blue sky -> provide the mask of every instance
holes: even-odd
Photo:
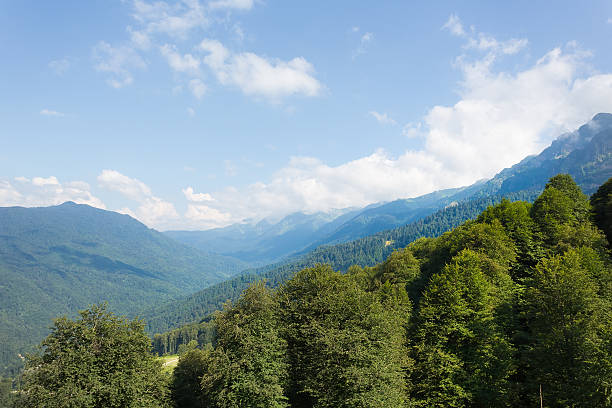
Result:
[[[48,206],[70,200],[130,214],[157,229],[203,229],[267,217],[276,218],[294,211],[315,212],[415,196],[442,188],[471,184],[540,151],[556,136],[581,124],[600,111],[612,111],[612,3],[608,1],[578,2],[436,2],[434,6],[415,2],[305,2],[240,0],[182,1],[115,0],[39,2],[9,0],[0,2],[0,205]]]

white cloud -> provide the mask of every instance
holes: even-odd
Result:
[[[187,111],[188,115],[192,117],[195,116],[195,110],[193,108],[189,107],[188,106]]]
[[[447,21],[443,27],[444,28],[449,30],[452,34],[456,36],[463,37],[467,35],[462,23],[458,16],[452,13]]]
[[[48,65],[50,69],[54,71],[54,73],[58,75],[62,75],[69,69],[71,65],[71,61],[67,58],[62,58],[62,59],[50,61]]]
[[[468,49],[474,49],[482,51],[487,51],[494,54],[503,54],[510,55],[515,54],[524,48],[528,45],[528,39],[512,39],[505,41],[499,41],[493,37],[484,33],[476,32],[475,28],[471,27],[469,32],[466,31],[458,15],[452,14],[442,28],[448,30],[452,35],[466,39],[466,44],[463,46]]]
[[[197,99],[201,99],[203,97],[206,92],[207,88],[203,81],[201,80],[196,78],[189,81],[189,88],[193,94]]]
[[[58,180],[55,176],[51,176],[47,178],[39,177],[35,177],[31,180],[32,185],[41,187],[44,186],[59,186],[60,184]]]
[[[360,41],[359,47],[355,51],[353,54],[353,59],[354,59],[358,56],[366,53],[370,43],[372,42],[374,38],[374,34],[370,32],[366,32],[361,36]],[[354,29],[353,32],[357,32]]]
[[[423,129],[422,122],[414,123],[411,122],[403,126],[402,131],[402,136],[409,138],[414,138],[421,137],[425,135]]]
[[[128,207],[121,208],[119,211],[130,215],[148,225],[158,228],[164,228],[178,218],[178,214],[175,209],[173,204],[153,195],[151,189],[144,183],[137,179],[131,178],[117,171],[108,169],[102,171],[97,179],[100,186],[105,189],[117,192],[130,199],[136,202],[137,208],[134,210]]]
[[[313,77],[314,69],[312,65],[302,57],[298,57],[286,62],[279,60],[269,60],[252,53],[232,53],[218,41],[206,39],[200,45],[200,49],[208,54],[204,58],[204,63],[208,65],[214,73],[221,84],[236,86],[245,94],[255,96],[261,96],[276,102],[285,97],[293,95],[316,96],[320,94],[322,87],[318,80]]]
[[[106,81],[114,88],[120,88],[129,85],[133,82],[133,77],[131,71],[134,69],[142,69],[146,67],[146,63],[136,51],[130,46],[125,46],[114,47],[104,41],[100,41],[93,49],[93,54],[95,62],[94,68],[98,71],[110,74],[111,78]]]
[[[456,65],[462,72],[458,102],[448,106],[433,106],[421,121],[406,125],[402,131],[405,136],[423,138],[423,148],[393,155],[381,150],[338,166],[331,166],[312,157],[295,157],[267,182],[256,182],[242,189],[230,188],[208,193],[213,200],[206,203],[206,209],[199,212],[191,211],[189,219],[194,227],[206,228],[266,217],[280,217],[294,211],[312,212],[352,206],[361,206],[376,202],[416,196],[440,189],[468,185],[480,179],[492,176],[503,168],[511,166],[529,155],[538,153],[557,136],[586,122],[597,112],[612,112],[612,74],[593,74],[585,62],[589,55],[570,45],[566,50],[555,48],[525,69],[513,73],[495,70],[495,63],[498,54],[471,61],[461,57]]]
[[[207,229],[225,226],[232,224],[235,220],[230,213],[224,212],[206,205],[198,204],[188,204],[187,210],[184,217],[187,219],[191,228],[195,227],[198,229]]]
[[[211,9],[229,9],[250,10],[253,6],[255,1],[251,0],[216,0],[218,1],[213,1],[208,4]]]
[[[176,51],[176,47],[171,45],[166,44],[160,47],[160,51],[167,60],[170,67],[175,71],[188,73],[197,75],[199,72],[200,60],[196,58],[190,54],[186,54],[182,55]]]
[[[607,21],[608,24],[612,24],[612,18],[608,18]]]
[[[182,190],[187,200],[191,202],[198,202],[213,201],[213,199],[211,195],[206,193],[194,193],[194,189],[190,186],[185,189]]]
[[[131,178],[122,174],[118,171],[105,169],[101,173],[97,179],[101,187],[114,191],[116,191],[129,198],[136,201],[141,201],[152,195],[151,189],[144,183],[136,179]]]
[[[389,117],[387,113],[380,113],[375,111],[371,111],[367,113],[376,119],[379,123],[387,125],[397,125],[397,123],[393,118]]]
[[[44,116],[61,117],[65,116],[65,114],[54,110],[46,109],[42,109],[40,112],[40,114]]]
[[[208,21],[204,7],[199,0],[182,0],[170,4],[163,1],[148,2],[143,0],[132,1],[133,12],[132,16],[138,27],[127,26],[127,30],[130,36],[129,40],[118,46],[113,46],[101,40],[93,49],[94,67],[97,71],[104,72],[112,76],[107,82],[113,87],[121,88],[132,83],[133,79],[132,70],[145,68],[147,64],[140,53],[150,50],[160,39],[156,37],[164,36],[182,40],[186,39],[191,31],[206,28]],[[167,60],[172,69],[179,72],[186,72],[192,75],[197,73],[200,61],[189,54],[181,55],[173,46],[165,44],[159,47],[162,54]]]
[[[22,176],[15,178],[13,184],[8,180],[0,180],[0,206],[22,206],[29,207],[58,205],[68,201],[72,201],[81,204],[85,204],[104,209],[105,205],[102,201],[91,193],[89,184],[83,181],[61,182],[54,176],[46,177],[35,177],[31,179]]]
[[[187,34],[192,30],[205,27],[208,23],[208,19],[206,15],[204,6],[197,0],[184,0],[176,2],[172,4],[162,1],[156,1],[151,3],[141,0],[134,0],[133,5],[134,12],[133,16],[143,27],[143,31],[150,34],[163,34],[177,38],[186,38]]]

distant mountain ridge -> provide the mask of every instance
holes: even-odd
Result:
[[[273,262],[307,246],[320,237],[326,236],[363,209],[347,208],[326,213],[318,212],[313,214],[293,213],[288,215],[277,222],[273,223],[265,219],[255,224],[234,224],[227,227],[201,231],[166,231],[165,234],[174,239],[185,244],[201,250],[210,251],[234,257],[253,264],[258,265]]]
[[[12,207],[0,208],[0,372],[9,371],[20,363],[16,353],[23,353],[31,345],[38,343],[46,334],[52,318],[64,314],[71,314],[93,303],[108,300],[113,310],[130,315],[150,304],[188,294],[230,277],[244,268],[245,264],[235,259],[213,254],[205,254],[175,241],[128,216],[83,205],[68,202],[58,206],[34,208]]]
[[[282,282],[298,270],[319,263],[329,263],[336,269],[345,270],[351,265],[370,266],[383,261],[393,250],[403,247],[418,238],[436,236],[477,215],[487,207],[505,198],[530,201],[539,195],[549,178],[559,173],[568,173],[574,178],[586,194],[591,194],[612,175],[612,114],[601,113],[575,131],[562,135],[538,155],[528,157],[510,168],[504,169],[491,179],[442,195],[440,203],[447,203],[442,208],[426,217],[403,226],[383,231],[351,241],[332,245],[321,245],[281,263],[251,270],[232,279],[212,286],[178,301],[151,309],[144,314],[152,333],[170,329],[201,319],[220,307],[228,299],[235,299],[249,283],[266,278],[273,284]],[[401,205],[402,199],[373,209],[384,213],[384,206]]]
[[[528,157],[513,167],[505,169],[489,180],[482,180],[469,186],[438,191],[411,199],[400,199],[385,203],[377,203],[364,208],[339,210],[329,213],[304,214],[300,213],[290,214],[277,223],[271,223],[265,220],[255,225],[235,224],[227,227],[204,231],[168,231],[164,233],[179,241],[202,250],[207,250],[238,258],[255,266],[267,263],[281,261],[290,257],[307,253],[322,245],[343,243],[407,224],[432,214],[449,205],[474,197],[480,197],[532,189],[543,189],[548,174],[571,173],[589,195],[598,185],[587,179],[600,180],[611,171],[610,166],[598,167],[598,163],[608,159],[605,152],[609,152],[610,137],[609,130],[612,126],[612,113],[598,113],[592,120],[575,131],[562,135],[538,155]],[[597,178],[586,166],[593,166],[602,174]]]

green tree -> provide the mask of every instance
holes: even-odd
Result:
[[[217,348],[211,356],[212,360],[202,378],[202,392],[213,402],[212,406],[228,408],[235,407],[281,408],[287,406],[287,399],[284,394],[284,389],[287,382],[286,343],[279,333],[278,307],[274,298],[264,282],[259,282],[246,289],[235,305],[227,304],[222,312],[216,313],[215,320],[217,335]]]
[[[212,402],[208,395],[202,392],[201,379],[208,371],[214,369],[210,366],[213,363],[212,348],[207,348],[203,350],[199,349],[190,350],[180,356],[179,361],[173,373],[171,388],[172,399],[176,407],[181,408],[205,408],[211,406]]]
[[[299,272],[281,287],[279,295],[291,367],[291,380],[289,395],[292,407],[398,407],[405,403],[407,385],[405,375],[408,365],[405,346],[405,326],[410,313],[407,305],[397,301],[404,298],[391,290],[383,294],[365,291],[353,278],[352,274],[344,275],[334,271],[328,266],[319,266]]]
[[[552,407],[603,407],[612,405],[612,359],[611,324],[612,314],[610,294],[611,275],[609,267],[602,262],[594,250],[588,248],[572,249],[563,254],[544,260],[536,267],[525,296],[525,313],[532,342],[525,356],[527,371],[527,400],[534,402],[539,398],[539,385],[543,388],[545,405]]]
[[[466,248],[455,256],[447,266],[433,276],[421,299],[412,332],[413,352],[415,363],[412,379],[413,387],[412,397],[417,406],[474,407],[508,407],[512,401],[510,378],[514,371],[513,356],[514,351],[508,336],[507,317],[508,304],[512,302],[514,284],[505,270],[491,264],[491,260],[481,253]]]
[[[557,254],[563,254],[567,249],[583,246],[596,248],[601,251],[605,247],[606,243],[601,233],[590,223],[590,204],[587,198],[569,175],[557,175],[551,179],[540,196],[536,199],[531,209],[531,215],[537,225],[543,242],[548,251]]]
[[[593,218],[596,225],[605,233],[609,248],[612,243],[612,178],[611,178],[603,184],[591,198],[591,202],[593,213]]]
[[[22,399],[20,406],[53,408],[58,407],[162,407],[167,406],[167,380],[161,372],[161,365],[150,352],[150,341],[145,332],[143,322],[119,317],[108,311],[106,305],[94,305],[90,309],[79,312],[80,317],[74,321],[65,317],[56,319],[51,333],[42,343],[42,353],[27,356],[23,390],[20,394]]]

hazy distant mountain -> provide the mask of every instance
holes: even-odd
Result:
[[[326,213],[320,212],[312,214],[293,213],[274,223],[264,220],[254,224],[235,224],[227,227],[201,231],[166,231],[165,234],[178,241],[198,249],[214,252],[237,258],[256,265],[273,262],[295,252],[303,249],[319,239],[330,234],[347,221],[364,209],[349,209],[337,210]]]
[[[52,318],[64,314],[71,314],[93,303],[108,300],[113,311],[130,314],[152,303],[190,293],[227,278],[240,271],[245,266],[240,261],[219,255],[206,254],[181,244],[146,226],[129,216],[69,202],[58,206],[39,208],[26,208],[18,207],[0,208],[0,372],[18,362],[17,354],[26,346],[38,343],[46,333]]]
[[[216,309],[227,299],[235,299],[249,283],[264,278],[274,284],[284,281],[299,269],[319,263],[329,263],[336,269],[345,269],[354,264],[363,266],[376,264],[383,261],[393,250],[403,247],[421,236],[436,236],[457,226],[466,220],[477,215],[489,205],[499,202],[503,198],[532,200],[540,193],[550,177],[560,173],[570,173],[586,194],[591,194],[612,175],[612,114],[600,113],[585,125],[573,132],[562,135],[538,155],[529,157],[508,169],[503,170],[490,180],[478,183],[466,188],[438,192],[412,200],[412,202],[428,203],[430,209],[437,203],[452,203],[425,217],[406,225],[383,231],[348,242],[334,245],[322,245],[286,262],[248,271],[228,281],[217,284],[178,301],[151,309],[145,313],[151,332],[157,332],[200,319]],[[371,220],[389,213],[391,209],[399,208],[397,213],[402,215],[415,210],[409,204],[410,200],[398,200],[361,213],[337,229],[335,233],[345,230],[356,220],[364,219],[370,210],[374,215]],[[367,228],[362,228],[355,233],[360,235]]]

